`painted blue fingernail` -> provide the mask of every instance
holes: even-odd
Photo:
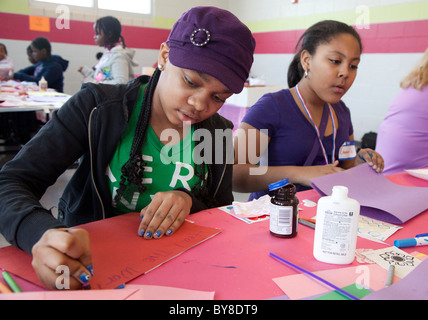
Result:
[[[90,266],[89,264],[86,268],[90,273],[92,277],[94,274],[94,272],[92,264]]]
[[[157,239],[158,238],[161,236],[161,231],[159,230],[157,231],[156,232],[154,235]]]
[[[80,275],[80,279],[85,285],[90,279],[90,275],[85,273],[83,273]]]
[[[144,230],[143,229],[139,231],[139,236],[144,236]]]
[[[145,235],[147,237],[151,238],[152,236],[152,232],[151,231],[147,231]]]
[[[166,233],[168,236],[172,234],[173,231],[170,229],[169,230],[168,229]]]

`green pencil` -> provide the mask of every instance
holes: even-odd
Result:
[[[7,271],[3,271],[2,274],[3,277],[6,282],[12,290],[13,292],[17,293],[22,291],[16,283],[11,276]]]

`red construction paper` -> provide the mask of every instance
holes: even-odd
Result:
[[[138,227],[140,218],[138,213],[130,213],[111,218],[78,226],[87,230],[90,234],[91,248],[93,259],[94,275],[90,281],[91,287],[95,289],[112,289],[158,267],[164,263],[221,232],[221,230],[202,226],[186,221],[172,236],[165,236],[160,239],[145,240],[138,235]],[[31,256],[14,247],[10,246],[0,249],[0,267],[5,269],[22,278],[42,286],[31,265]]]

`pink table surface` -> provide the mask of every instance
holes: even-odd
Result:
[[[196,290],[204,290],[215,291],[215,299],[225,300],[232,299],[268,299],[284,295],[281,289],[274,283],[273,278],[294,274],[296,271],[269,257],[269,251],[309,271],[315,271],[360,265],[356,260],[350,265],[336,265],[319,262],[313,256],[312,252],[313,248],[314,230],[299,224],[298,234],[295,238],[287,239],[276,238],[269,233],[269,220],[249,224],[241,221],[219,209],[210,209],[192,215],[188,218],[201,225],[222,229],[221,233],[201,245],[193,248],[184,254],[170,261],[161,267],[132,281],[131,283],[171,286]],[[385,241],[392,246],[395,239],[414,237],[417,233],[428,233],[428,210],[402,225],[401,229]],[[300,203],[300,217],[314,217],[317,209],[303,206],[302,200],[306,199],[317,201],[320,196],[313,190],[297,193]],[[413,177],[405,173],[401,173],[387,177],[393,182],[404,185],[428,187],[428,181]],[[374,249],[381,249],[387,246],[358,237],[357,248]],[[416,250],[422,253],[428,254],[428,246],[414,248],[404,248],[403,250],[410,253]]]
[[[203,211],[190,215],[188,219],[203,226],[218,228],[223,232],[192,248],[157,268],[129,282],[131,284],[155,285],[202,291],[214,291],[216,300],[257,300],[274,298],[285,295],[272,279],[283,276],[296,274],[296,271],[268,256],[271,252],[311,272],[361,265],[355,260],[351,265],[338,265],[323,263],[316,260],[312,255],[313,246],[314,230],[299,224],[298,235],[292,239],[283,239],[272,236],[269,232],[269,220],[248,224],[217,208]],[[413,237],[418,233],[428,233],[428,209],[414,218],[401,225],[403,227],[384,242],[391,246],[394,240]],[[316,202],[320,196],[313,190],[297,193],[300,203],[300,216],[310,218],[316,215],[316,208],[303,206],[303,200],[308,199]],[[428,187],[428,181],[413,177],[406,173],[401,173],[387,177],[393,182],[404,185]],[[358,237],[357,248],[372,249],[385,249],[385,245]],[[26,291],[36,291],[42,289],[21,279],[16,279],[19,285]],[[401,249],[409,253],[417,251],[428,255],[428,246]]]

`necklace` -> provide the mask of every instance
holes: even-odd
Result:
[[[311,121],[312,124],[316,132],[319,142],[321,146],[326,163],[327,165],[328,163],[328,159],[326,151],[321,139],[319,130],[314,121],[311,114],[304,101],[303,97],[302,97],[298,88],[298,85],[296,85],[296,91],[299,98],[304,108],[306,113]],[[332,108],[331,104],[328,104],[331,119],[333,127],[333,143],[331,159],[331,163],[334,163],[335,157],[335,143],[337,131],[336,130],[336,126],[333,115]]]

